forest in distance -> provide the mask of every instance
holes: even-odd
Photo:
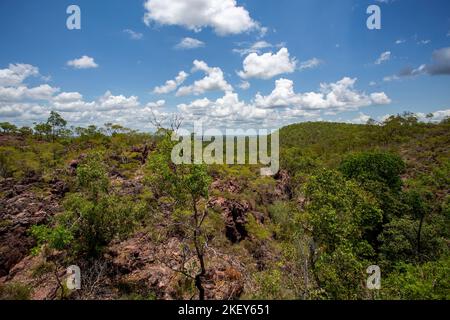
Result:
[[[104,126],[73,127],[55,111],[47,120],[32,127],[19,127],[7,122],[0,123],[0,299],[11,300],[190,300],[232,300],[247,299],[272,300],[450,300],[450,189],[450,120],[421,122],[414,113],[406,113],[390,117],[380,123],[371,120],[363,125],[325,122],[309,122],[290,125],[280,129],[280,170],[273,176],[260,176],[260,165],[177,165],[171,162],[171,151],[176,143],[171,138],[172,129],[161,127],[154,133],[141,133],[110,122]],[[373,291],[367,284],[369,266],[379,266],[381,287]],[[78,266],[81,277],[80,288],[71,288],[67,279],[68,266]]]

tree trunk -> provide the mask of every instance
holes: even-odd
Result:
[[[200,243],[199,244],[200,229],[198,212],[196,200],[193,198],[194,218],[195,222],[194,239],[194,245],[196,250],[197,258],[200,264],[200,273],[196,275],[195,280],[195,284],[199,292],[199,300],[205,300],[205,290],[203,286],[203,277],[205,276],[206,272],[205,264],[204,259],[204,253]]]
[[[421,252],[421,234],[423,226],[424,219],[425,215],[422,215],[420,221],[417,237],[417,253],[419,261],[421,260],[421,256],[420,258]]]

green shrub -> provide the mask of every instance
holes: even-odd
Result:
[[[348,181],[340,174],[334,171],[324,170],[311,178],[306,186],[305,193],[307,200],[306,210],[309,215],[310,223],[313,228],[313,234],[315,238],[321,244],[326,246],[331,250],[341,243],[349,241],[355,244],[360,241],[363,241],[367,233],[371,231],[382,222],[382,213],[373,197],[362,189],[352,181]]]
[[[0,300],[30,300],[31,296],[31,290],[30,286],[24,284],[18,283],[10,283],[6,284],[0,285]]]
[[[247,220],[246,229],[250,235],[254,236],[257,240],[265,240],[270,239],[271,235],[272,235],[270,231],[263,225],[258,222],[253,215],[254,214],[250,214],[247,216]]]
[[[430,262],[420,265],[416,265],[404,263],[399,264],[396,268],[382,283],[382,298],[386,299],[405,300],[450,300],[450,283],[449,279],[450,269],[450,259],[448,256],[434,262]]]
[[[32,268],[31,273],[33,278],[41,278],[41,277],[54,271],[54,265],[51,264],[51,263],[44,261],[41,262],[34,267]]]
[[[254,278],[259,288],[256,294],[256,299],[265,299],[270,300],[279,299],[281,292],[282,288],[281,281],[282,275],[280,271],[275,269],[276,270],[265,271],[255,274]]]
[[[275,229],[278,237],[282,239],[292,239],[299,230],[299,226],[296,221],[297,219],[298,211],[293,203],[278,201],[272,205],[268,207],[270,217],[275,226]]]
[[[370,152],[363,152],[365,153],[360,153],[349,156],[342,162],[339,169],[346,178],[363,182],[370,181],[377,181],[386,184],[390,189],[399,191],[401,189],[402,183],[400,176],[405,169],[405,165],[402,159],[398,156],[390,153]]]
[[[39,252],[43,245],[48,245],[49,249],[62,250],[66,249],[69,244],[73,241],[73,236],[71,231],[60,225],[53,228],[43,225],[38,226],[32,226],[31,231],[32,236],[37,240],[37,246],[33,249],[33,253],[36,254]]]

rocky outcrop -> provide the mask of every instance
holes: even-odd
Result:
[[[111,245],[105,257],[112,262],[112,269],[116,270],[115,281],[121,286],[132,287],[134,292],[139,292],[143,294],[151,292],[158,299],[189,299],[193,296],[184,296],[179,289],[183,282],[190,280],[182,271],[182,264],[193,266],[197,265],[195,255],[186,255],[185,247],[179,239],[171,238],[163,243],[156,243],[145,233],[139,233],[125,241]],[[238,261],[229,255],[223,254],[217,249],[207,248],[205,257],[207,264],[207,272],[204,278],[207,299],[234,299],[239,297],[243,290],[243,270]],[[189,274],[189,270],[184,272]]]
[[[46,223],[50,217],[56,214],[59,210],[58,200],[59,196],[51,192],[55,191],[58,195],[62,193],[67,189],[59,182],[54,185],[54,189],[50,187],[48,191],[38,195],[32,191],[34,185],[42,183],[39,177],[29,177],[15,184],[13,179],[6,179],[0,183],[0,190],[4,195],[0,200],[0,277],[8,274],[11,268],[27,255],[34,245],[34,241],[31,237],[28,231],[31,226]]]
[[[227,180],[223,181],[219,179],[217,179],[211,184],[211,188],[222,192],[228,192],[226,193],[236,194],[242,191],[243,187],[238,181],[232,180]]]
[[[69,162],[68,169],[70,174],[75,175],[78,167],[82,160],[86,158],[87,155],[85,154],[80,154],[77,159],[74,159]]]
[[[65,181],[59,180],[57,178],[53,178],[50,183],[51,187],[51,193],[56,196],[60,198],[63,198],[70,190],[69,186]]]
[[[156,148],[155,144],[152,143],[151,145],[145,144],[140,146],[136,146],[132,147],[131,151],[134,153],[140,154],[136,160],[140,161],[142,165],[146,163],[148,157],[150,152],[154,150]]]
[[[34,300],[49,300],[54,298],[59,286],[54,270],[49,270],[40,274],[35,271],[43,266],[42,258],[39,256],[34,256],[30,255],[24,258],[11,269],[8,275],[0,278],[0,285],[7,283],[19,283],[23,285],[26,285],[32,289],[31,296],[30,298]],[[58,272],[58,276],[62,278],[65,271],[62,267]]]
[[[238,202],[240,201],[226,199],[221,197],[215,198],[210,201],[210,206],[221,209],[222,213],[225,223],[225,233],[227,238],[233,243],[237,243],[245,239],[248,235],[246,228],[247,220],[247,216],[250,210],[250,204],[244,201]]]
[[[276,196],[277,200],[283,199],[284,200],[288,200],[292,199],[293,193],[292,195],[291,183],[291,179],[287,171],[283,170],[280,170],[274,177],[275,180],[277,180],[276,193],[275,197]]]

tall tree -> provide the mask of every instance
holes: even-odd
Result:
[[[60,114],[54,111],[51,111],[50,115],[47,121],[47,126],[48,124],[51,128],[51,132],[53,141],[55,140],[58,135],[63,131],[67,124],[67,121],[62,118]]]
[[[207,272],[205,258],[205,243],[204,232],[202,228],[205,221],[208,215],[207,202],[209,194],[209,187],[211,180],[204,165],[175,165],[171,160],[171,155],[172,149],[175,144],[171,140],[171,130],[166,130],[162,140],[158,144],[157,151],[150,156],[148,162],[149,175],[148,180],[151,185],[157,194],[173,197],[175,204],[174,212],[178,210],[180,211],[187,212],[189,216],[188,221],[182,225],[184,234],[186,234],[186,239],[193,246],[198,265],[198,270],[194,276],[186,272],[183,264],[177,271],[193,279],[198,290],[200,300],[205,300],[205,295],[204,278]]]

